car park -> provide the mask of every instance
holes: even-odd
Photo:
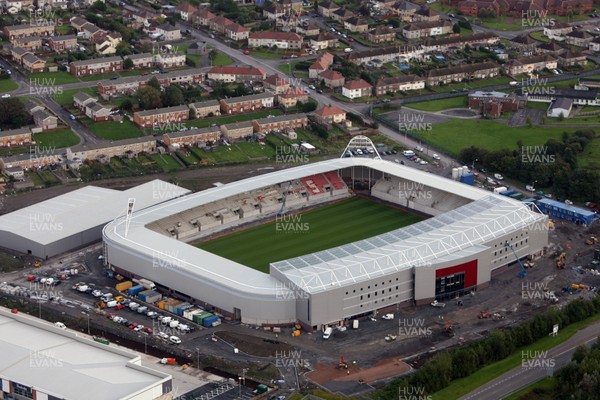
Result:
[[[169,339],[170,342],[174,344],[179,344],[181,343],[181,339],[179,337],[175,336],[170,336]]]

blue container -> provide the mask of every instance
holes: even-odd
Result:
[[[460,177],[460,182],[470,185],[474,185],[475,181],[474,179],[474,175],[471,173],[467,173],[469,174],[465,174]]]
[[[499,193],[501,195],[510,197],[511,196],[517,193],[517,191],[513,190],[509,190]]]
[[[219,317],[215,315],[213,315],[213,316],[205,318],[203,321],[203,326],[206,327],[212,327],[212,325],[213,323],[218,321],[219,319]]]
[[[138,286],[134,286],[128,289],[128,294],[132,296],[135,296],[146,289],[145,287],[141,285],[136,285]]]
[[[151,292],[141,293],[141,291],[138,295],[138,298],[143,301],[146,302],[148,298],[157,294],[157,292],[155,291],[149,291]]]

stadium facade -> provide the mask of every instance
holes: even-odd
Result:
[[[275,325],[296,322],[317,329],[402,304],[421,304],[436,299],[452,298],[487,286],[493,274],[527,256],[541,253],[548,240],[547,217],[530,205],[406,166],[379,159],[350,157],[303,165],[250,178],[170,200],[109,223],[103,230],[105,261],[115,270],[127,276],[143,277],[152,280],[166,293],[213,308],[220,313],[248,324]],[[271,263],[269,275],[187,244],[206,236],[247,223],[273,218],[285,208],[286,212],[297,211],[323,203],[352,196],[360,192],[432,217],[421,222],[366,239],[315,253]]]

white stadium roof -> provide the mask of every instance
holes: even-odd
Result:
[[[93,186],[89,186],[49,199],[28,207],[0,216],[0,231],[6,231],[33,241],[45,245],[70,236],[107,223],[126,212],[129,198],[135,198],[135,209],[139,210],[159,203],[169,199],[187,194],[189,190],[168,183],[160,180],[154,180],[124,191],[109,189]]]
[[[132,398],[134,394],[157,386],[161,390],[163,383],[171,380],[171,376],[139,365],[139,357],[133,353],[80,338],[74,333],[60,330],[43,321],[26,316],[12,314],[4,309],[0,310],[0,375],[4,378],[36,389],[57,398],[96,400]]]
[[[104,230],[104,237],[152,259],[159,257],[166,263],[175,264],[182,274],[211,280],[235,290],[272,295],[281,290],[281,282],[269,275],[171,238],[147,228],[150,223],[202,205],[254,190],[324,172],[352,167],[366,167],[408,180],[423,183],[427,186],[445,192],[455,193],[475,202],[414,225],[365,240],[349,244],[321,252],[271,264],[299,286],[310,293],[325,290],[333,284],[350,283],[369,278],[391,268],[405,268],[419,261],[423,263],[482,243],[504,232],[545,217],[532,211],[525,205],[515,200],[496,195],[484,190],[393,162],[377,159],[352,157],[322,161],[253,177],[185,196],[134,213],[126,235],[124,217],[107,225]]]

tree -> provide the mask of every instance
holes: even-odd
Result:
[[[132,59],[130,58],[125,58],[123,65],[124,69],[130,69],[134,67],[134,63]]]
[[[126,99],[122,101],[119,107],[119,109],[126,111],[131,111],[133,108],[133,104],[131,100],[130,99]]]
[[[184,103],[184,97],[181,89],[175,85],[171,85],[163,92],[162,96],[162,102],[163,106],[168,106],[168,107],[180,105]]]
[[[459,24],[457,23],[456,22],[453,26],[453,33],[460,34],[461,30],[461,28]]]
[[[153,77],[153,78],[149,80],[147,85],[150,87],[154,88],[160,92],[161,88],[160,82],[156,79],[158,78]]]
[[[139,103],[139,107],[144,110],[158,108],[162,107],[161,96],[161,92],[155,88],[151,86],[145,86],[147,87],[140,88],[137,92],[137,98]]]
[[[32,118],[25,108],[24,104],[17,98],[8,98],[6,99],[0,99],[0,128],[5,129],[10,129],[19,128],[32,123]]]
[[[189,115],[189,119],[191,120],[195,120],[197,118],[195,108],[190,108]]]
[[[97,0],[92,4],[92,8],[98,11],[106,11],[107,7],[105,3],[99,0]]]
[[[216,49],[212,48],[208,54],[208,56],[211,61],[211,65],[217,57],[218,57],[219,53]]]

